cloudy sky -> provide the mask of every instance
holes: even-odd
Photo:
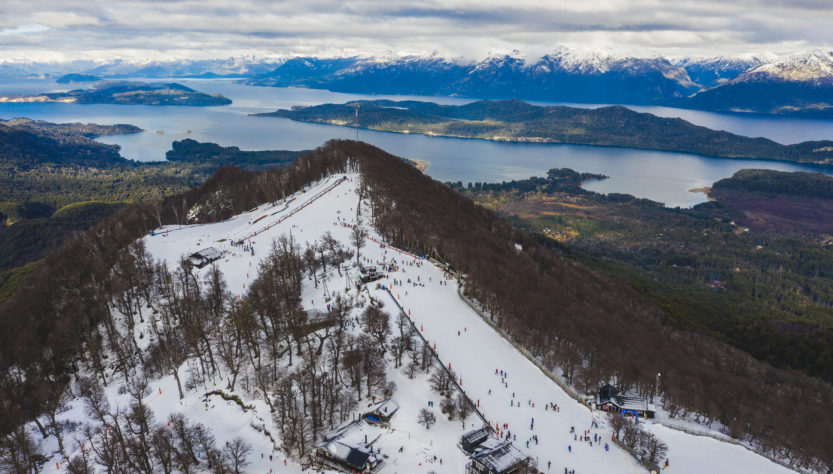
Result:
[[[216,58],[243,55],[322,55],[438,53],[444,56],[475,59],[516,49],[529,56],[539,55],[563,45],[584,48],[603,48],[645,55],[725,55],[765,53],[784,54],[833,45],[833,0],[357,0],[190,0],[186,1],[90,0],[1,0],[0,13],[0,60],[45,60],[123,58]]]

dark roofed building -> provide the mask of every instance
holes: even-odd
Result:
[[[464,433],[461,438],[460,447],[466,454],[471,455],[485,440],[489,438],[489,431],[484,427]]]
[[[370,405],[367,412],[365,412],[365,416],[370,423],[388,423],[393,415],[398,411],[399,407],[397,403],[391,399],[387,399],[378,403]]]
[[[338,440],[332,440],[318,446],[314,452],[318,462],[328,467],[346,472],[354,472],[367,473],[372,472],[378,463],[375,457],[366,449],[356,446],[352,446]]]
[[[374,452],[372,445],[378,438],[382,428],[368,424],[366,420],[358,419],[347,423],[323,435],[323,439],[315,448],[309,457],[310,463],[323,469],[352,473],[372,473],[382,465],[382,456]]]
[[[650,418],[654,418],[654,409],[645,398],[637,395],[625,393],[620,393],[618,389],[609,384],[605,384],[599,390],[596,396],[596,405],[597,409],[610,412],[628,414]]]
[[[488,438],[477,447],[474,454],[470,456],[470,461],[466,466],[466,474],[519,474],[528,472],[533,466],[533,460],[526,456],[509,441],[501,442],[492,438]]]
[[[222,251],[214,247],[208,247],[192,254],[188,256],[188,261],[197,268],[202,268],[214,261],[219,260],[223,255]]]
[[[381,279],[383,276],[377,269],[375,266],[361,266],[360,271],[361,276],[360,279],[362,283],[367,283]]]
[[[616,388],[609,384],[605,384],[604,386],[600,388],[599,393],[599,398],[602,400],[610,400],[615,398],[619,393],[619,392]]]

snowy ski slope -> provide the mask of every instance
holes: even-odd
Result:
[[[442,270],[425,260],[382,244],[365,221],[370,236],[361,252],[362,262],[396,261],[399,269],[378,282],[390,288],[390,292],[368,284],[368,292],[385,303],[385,311],[396,317],[398,310],[394,297],[436,350],[444,365],[451,364],[468,396],[477,403],[492,426],[510,430],[517,447],[537,460],[540,471],[558,473],[570,468],[577,473],[633,473],[646,472],[635,459],[609,441],[611,436],[603,416],[576,402],[490,326],[458,296],[456,281],[447,279]],[[292,201],[265,205],[220,223],[162,228],[143,239],[151,256],[173,268],[182,257],[212,245],[226,253],[217,263],[234,294],[242,295],[256,276],[257,263],[269,253],[273,239],[289,233],[303,246],[321,238],[328,231],[346,247],[352,247],[350,226],[356,222],[358,175],[350,174],[330,177],[297,194]],[[435,407],[438,423],[429,430],[416,423],[417,412],[433,400],[437,406],[440,397],[430,391],[425,374],[411,380],[389,366],[387,377],[399,386],[394,398],[401,407],[392,420],[391,430],[382,433],[376,446],[388,456],[381,473],[462,472],[467,459],[456,445],[462,432],[481,425],[475,414],[464,423],[447,421]],[[271,442],[250,426],[264,426],[275,434],[267,405],[260,399],[245,399],[257,409],[243,412],[239,407],[216,396],[204,401],[201,395],[191,392],[180,402],[172,375],[151,382],[153,393],[145,400],[160,421],[176,411],[213,429],[219,444],[240,435],[253,445],[248,472],[299,472],[301,467],[274,451]],[[669,446],[670,473],[775,473],[792,472],[742,447],[654,425],[647,427]],[[325,292],[359,298],[346,273],[341,279],[331,273],[327,284],[316,288],[306,281],[303,292],[305,309],[325,310]],[[62,416],[66,420],[83,421],[85,415],[80,402],[74,401]],[[579,436],[588,430],[604,441],[591,444],[575,440],[569,430],[573,427]],[[126,398],[112,386],[107,389],[112,404]],[[253,248],[254,255],[231,243],[242,240]],[[561,407],[559,412],[544,409],[551,401]],[[45,468],[54,472],[56,457]],[[182,378],[187,374],[187,362],[181,369]],[[535,434],[539,442],[525,443]],[[208,267],[198,271],[203,276],[209,271]],[[610,444],[610,451],[605,451],[604,440]],[[595,419],[600,427],[590,429]],[[394,279],[405,284],[392,286]],[[505,370],[506,377],[494,374]]]

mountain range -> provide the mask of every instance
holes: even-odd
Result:
[[[833,50],[814,50],[783,57],[769,55],[734,57],[638,57],[603,51],[582,52],[562,47],[539,58],[528,58],[518,53],[493,55],[477,61],[431,55],[418,55],[399,57],[312,57],[270,58],[246,57],[209,60],[141,61],[118,60],[101,62],[81,61],[66,63],[0,63],[0,77],[56,77],[71,73],[80,73],[109,79],[131,77],[218,77],[237,78],[249,85],[313,88],[352,93],[432,95],[496,99],[516,98],[535,101],[601,104],[651,104],[725,112],[802,115],[825,117],[833,116]]]

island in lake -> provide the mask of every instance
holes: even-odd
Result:
[[[97,82],[103,79],[99,77],[94,75],[85,74],[72,73],[66,74],[56,79],[55,82],[58,84],[80,83],[87,82]]]
[[[226,105],[231,104],[231,100],[219,94],[206,94],[177,83],[148,83],[121,81],[108,81],[99,83],[88,89],[80,89],[63,92],[46,93],[34,95],[13,95],[0,97],[0,102],[59,102],[93,104],[153,105],[212,106]]]
[[[474,138],[501,141],[555,143],[625,147],[689,153],[718,157],[764,159],[833,165],[833,141],[814,141],[784,145],[765,138],[752,138],[699,126],[678,118],[665,118],[646,113],[640,113],[619,105],[593,109],[558,106],[538,106],[517,100],[493,101],[484,100],[462,105],[441,105],[429,102],[377,100],[318,105],[305,107],[300,106],[253,115],[288,118],[297,121],[354,126],[357,106],[360,127],[374,130],[464,138]]]

